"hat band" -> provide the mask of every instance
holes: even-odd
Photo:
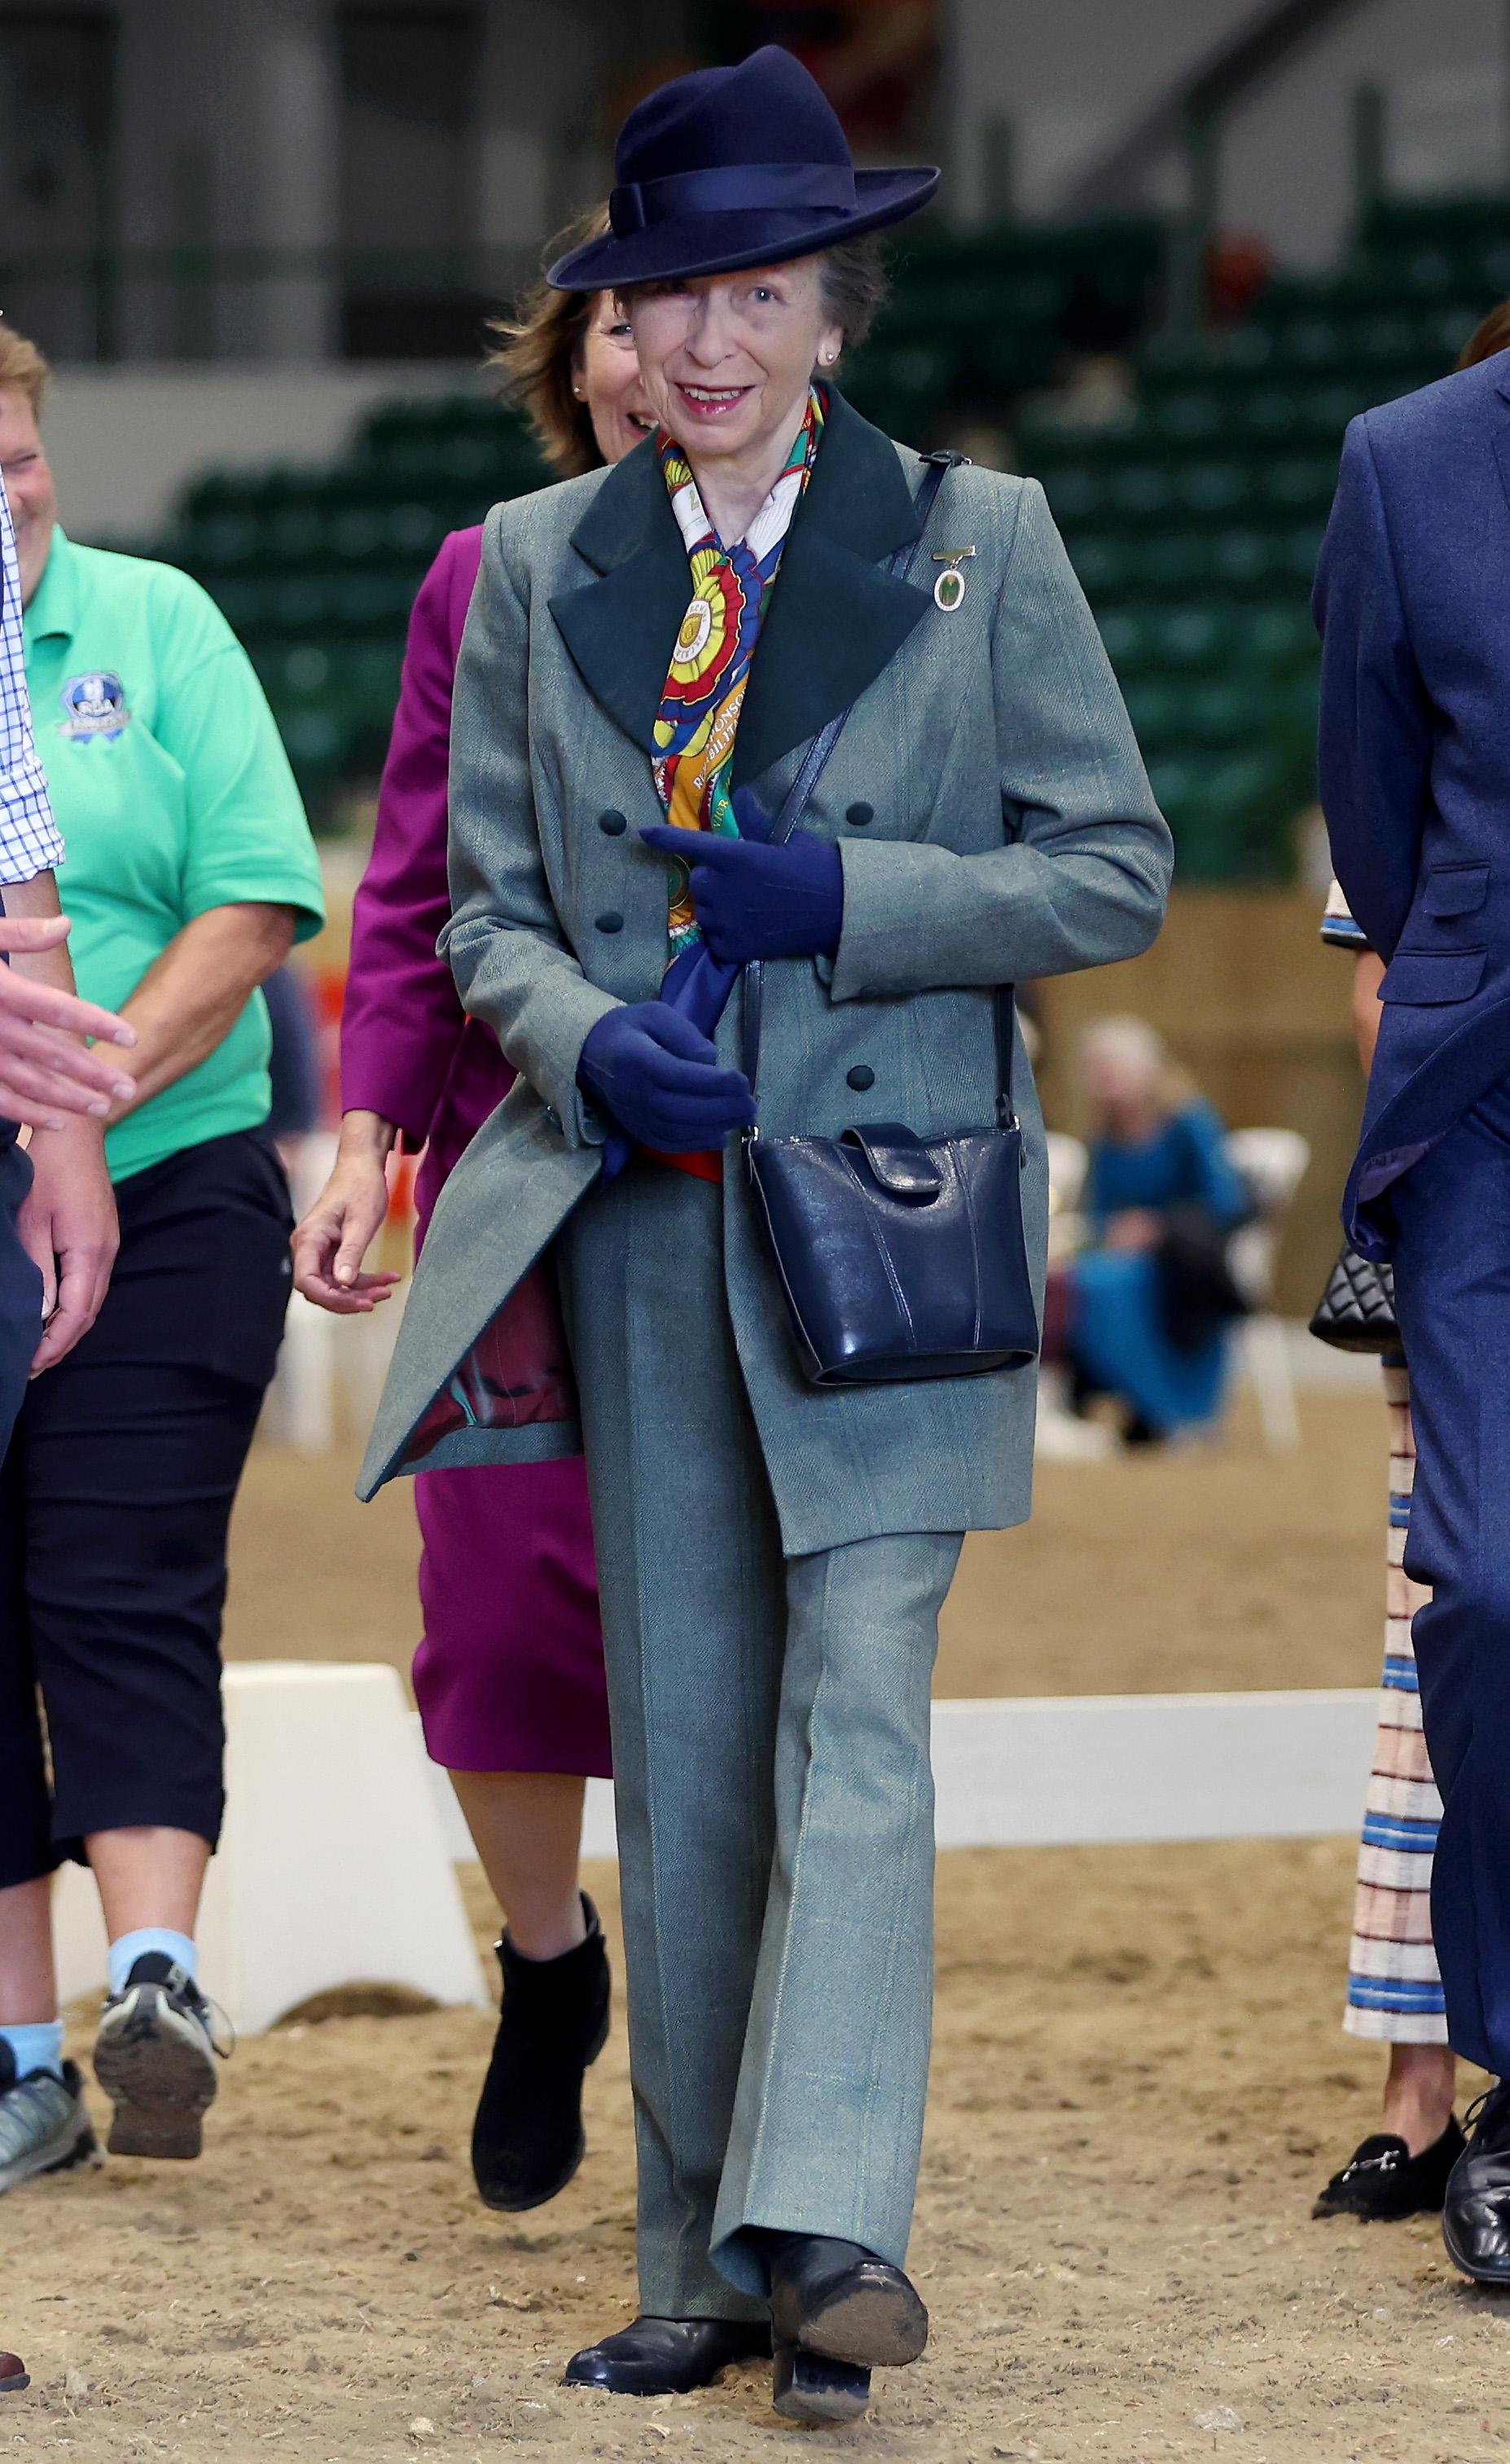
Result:
[[[857,203],[853,169],[847,165],[777,164],[716,166],[613,187],[608,205],[613,234],[621,238],[651,226],[689,215],[746,211],[762,209],[854,211]]]

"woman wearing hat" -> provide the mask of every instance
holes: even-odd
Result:
[[[362,1493],[422,1465],[567,1453],[579,1442],[570,1380],[522,1375],[515,1291],[546,1250],[558,1276],[592,1492],[613,1733],[640,2171],[641,2319],[574,2359],[567,2380],[637,2394],[689,2387],[775,2343],[777,2408],[797,2420],[843,2420],[864,2409],[870,2367],[916,2358],[928,2321],[903,2269],[915,2188],[930,2042],[932,1845],[928,1713],[937,1618],[966,1529],[1010,1526],[1028,1512],[1035,1392],[1024,1371],[820,1385],[808,1374],[740,1153],[756,1110],[740,1037],[757,1028],[753,984],[728,997],[741,964],[764,960],[757,1079],[761,1147],[865,1126],[888,1186],[916,1187],[917,1148],[998,1118],[997,986],[1136,954],[1159,929],[1171,853],[1105,657],[1036,486],[966,467],[932,473],[851,412],[827,374],[868,319],[880,285],[865,236],[925,202],[934,172],[854,172],[838,121],[805,70],[776,49],[669,83],[634,109],[619,139],[611,232],[552,269],[561,288],[614,287],[630,318],[657,434],[615,468],[494,510],[459,663],[452,740],[450,959],[466,1007],[492,1026],[520,1079],[457,1166],[437,1204],[363,1473]],[[1011,1064],[1027,1156],[1019,1185],[1038,1280],[1047,1231],[1042,1132],[1019,1039]],[[850,713],[790,839],[770,832],[816,737]]]

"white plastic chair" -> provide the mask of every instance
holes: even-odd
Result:
[[[1294,1450],[1301,1440],[1293,1375],[1283,1326],[1271,1306],[1280,1236],[1285,1215],[1311,1158],[1308,1142],[1299,1133],[1280,1128],[1258,1128],[1230,1133],[1225,1141],[1226,1158],[1247,1184],[1258,1212],[1232,1237],[1226,1256],[1230,1273],[1253,1312],[1242,1322],[1241,1340],[1244,1364],[1257,1399],[1265,1442],[1271,1452]]]
[[[1079,1209],[1088,1169],[1088,1150],[1083,1141],[1064,1133],[1046,1132],[1049,1199],[1049,1265],[1060,1265],[1084,1244],[1085,1227]]]
[[[1088,1150],[1082,1140],[1061,1132],[1049,1131],[1045,1133],[1051,1210],[1055,1213],[1071,1213],[1078,1209],[1088,1167]]]

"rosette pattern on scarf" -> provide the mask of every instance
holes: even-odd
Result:
[[[816,389],[810,389],[806,412],[781,474],[741,541],[725,548],[706,512],[695,480],[680,446],[663,430],[657,445],[671,503],[688,553],[693,591],[676,640],[655,730],[654,780],[671,825],[739,836],[729,786],[740,709],[762,621],[793,514],[805,487],[821,434],[824,409]],[[667,966],[700,944],[685,866],[670,867]]]

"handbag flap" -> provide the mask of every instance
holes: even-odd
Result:
[[[859,1146],[878,1185],[891,1197],[925,1203],[939,1197],[943,1187],[943,1175],[927,1148],[909,1128],[897,1122],[856,1125],[843,1133],[843,1143]]]

